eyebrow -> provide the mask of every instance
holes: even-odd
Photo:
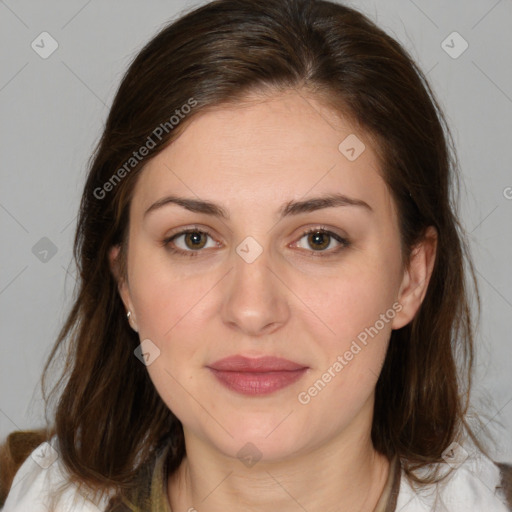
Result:
[[[167,196],[160,199],[154,203],[145,211],[144,216],[165,206],[171,204],[175,204],[193,212],[211,215],[227,219],[230,217],[222,207],[211,202],[197,199],[173,196]]]
[[[330,194],[330,195],[314,198],[302,201],[289,201],[280,211],[281,218],[282,217],[304,213],[307,213],[326,208],[347,206],[360,207],[370,212],[374,212],[369,204],[362,200],[354,198],[352,198],[342,194]]]
[[[281,218],[300,214],[313,212],[321,209],[346,206],[359,207],[369,212],[373,212],[371,206],[363,200],[352,198],[342,194],[330,194],[326,196],[316,197],[301,201],[290,201],[280,208],[279,213]],[[228,220],[230,215],[219,205],[209,201],[197,199],[174,196],[170,195],[160,199],[151,205],[144,213],[144,217],[150,213],[170,204],[174,204],[196,213],[201,213],[218,217]]]

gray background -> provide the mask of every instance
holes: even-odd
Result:
[[[173,0],[129,1],[74,0],[65,2],[0,0],[1,67],[0,71],[1,151],[0,225],[2,241],[0,268],[1,357],[0,362],[0,437],[13,430],[42,426],[42,405],[38,384],[42,367],[70,305],[75,278],[70,256],[76,212],[89,158],[122,75],[132,57],[171,17],[197,3]],[[470,235],[483,302],[481,322],[477,340],[479,358],[475,386],[474,406],[488,417],[497,437],[496,459],[512,462],[512,350],[510,320],[512,313],[512,278],[509,270],[512,248],[512,47],[512,5],[510,0],[455,0],[447,1],[405,0],[366,0],[352,3],[405,45],[428,76],[452,127],[458,149],[464,180],[461,209],[463,223]],[[58,49],[45,60],[30,47],[45,30],[58,42]],[[463,42],[457,36],[445,39],[456,30],[470,46],[456,59],[445,51],[460,52]]]

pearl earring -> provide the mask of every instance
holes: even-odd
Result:
[[[126,315],[127,317],[128,322],[131,328],[136,332],[138,332],[138,330],[133,324],[132,326],[131,317],[131,311],[128,311]]]

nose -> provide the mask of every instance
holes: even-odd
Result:
[[[237,254],[233,254],[234,262],[234,267],[230,274],[221,314],[223,320],[230,328],[235,329],[248,336],[256,337],[271,334],[287,323],[290,316],[290,312],[286,294],[286,289],[276,276],[277,272],[270,267],[269,260],[265,251],[254,261],[249,263]]]

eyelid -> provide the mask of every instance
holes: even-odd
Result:
[[[324,225],[319,225],[315,227],[304,229],[298,239],[291,244],[296,245],[301,239],[310,234],[319,232],[327,235],[334,239],[339,245],[337,248],[326,250],[321,250],[317,251],[300,248],[297,248],[313,256],[321,256],[326,257],[337,254],[344,249],[349,247],[352,243],[350,239],[346,236],[338,233],[332,228],[330,228]]]
[[[325,225],[319,225],[314,227],[303,229],[299,237],[289,245],[296,245],[301,239],[310,234],[319,232],[327,235],[334,239],[339,245],[337,248],[328,250],[319,250],[319,251],[297,248],[310,256],[317,257],[326,257],[338,254],[342,250],[350,246],[352,242],[348,237],[340,234]],[[161,243],[162,246],[173,253],[185,256],[198,256],[205,251],[204,249],[192,250],[185,250],[170,246],[174,239],[191,232],[199,232],[215,240],[217,244],[221,244],[208,228],[195,225],[177,228],[177,230],[164,238]]]
[[[185,233],[192,232],[199,232],[207,234],[213,237],[213,231],[209,228],[195,224],[188,226],[181,226],[172,230],[169,234],[165,236],[164,241],[167,241],[175,237]]]
[[[177,238],[183,235],[190,233],[201,233],[209,237],[213,240],[218,244],[223,242],[219,242],[210,229],[196,225],[190,225],[192,226],[178,228],[173,232],[165,237],[161,242],[162,246],[171,252],[182,255],[189,256],[197,256],[204,251],[203,249],[193,250],[185,250],[171,246],[172,242]]]

